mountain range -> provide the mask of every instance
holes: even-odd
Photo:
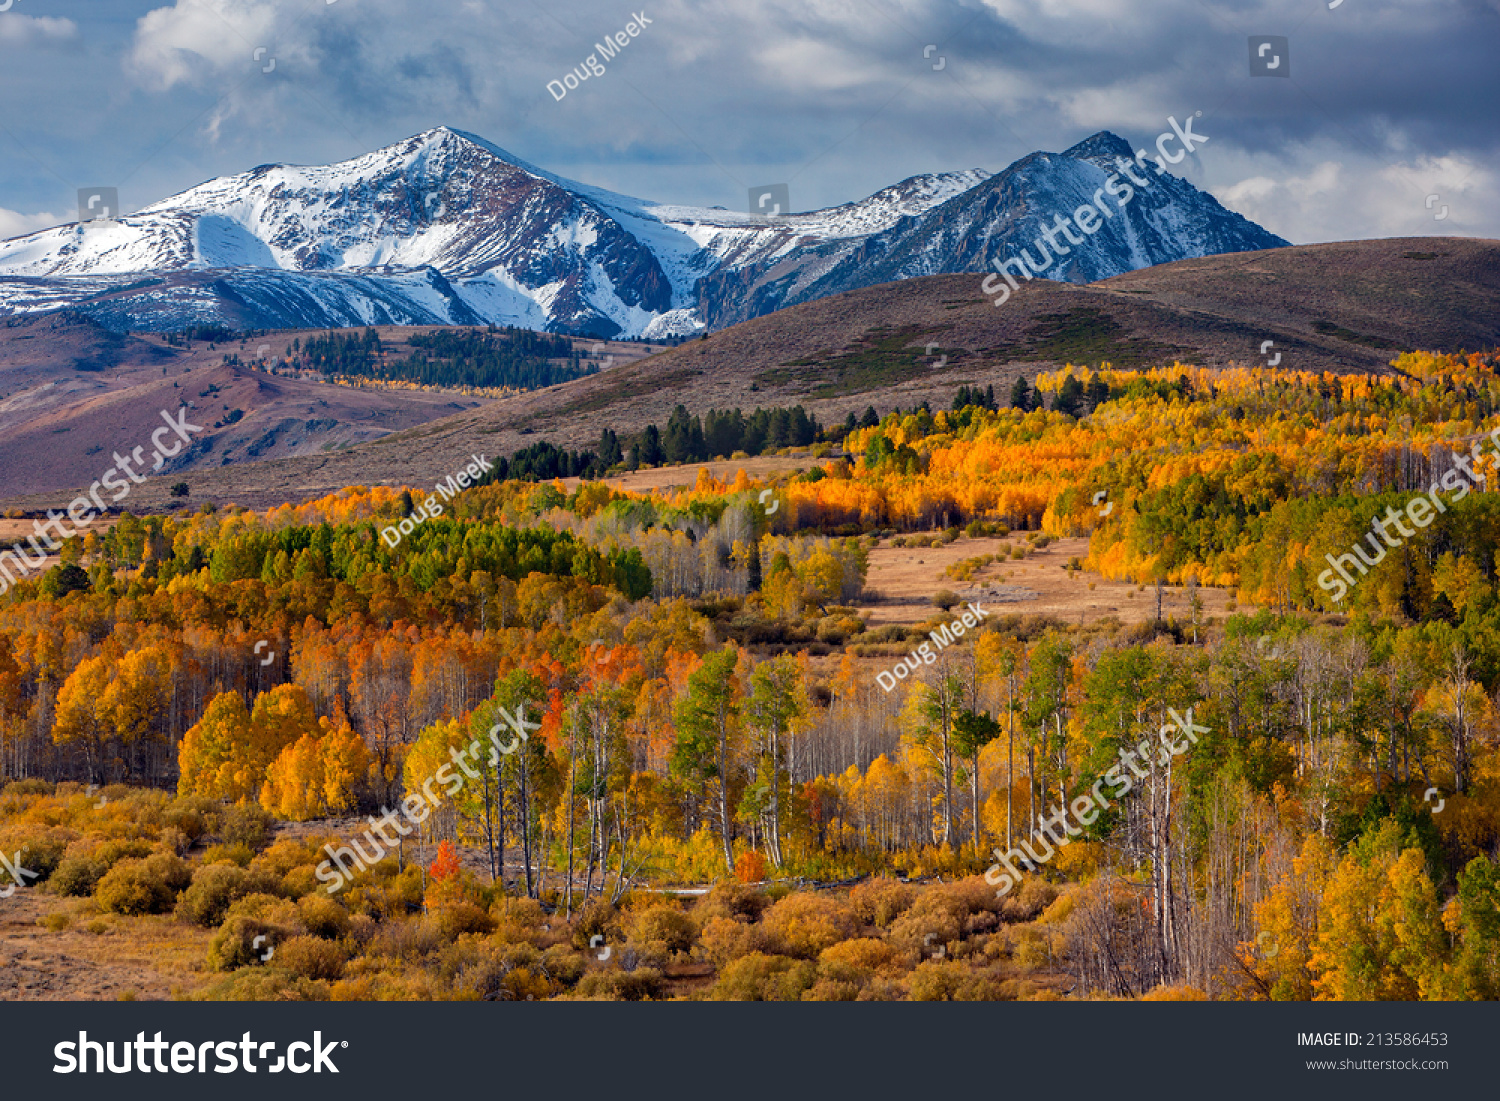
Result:
[[[0,317],[68,308],[116,331],[176,331],[199,325],[268,329],[387,325],[507,324],[580,336],[664,338],[713,330],[832,294],[927,275],[981,271],[1032,243],[1054,219],[1089,203],[1131,148],[1122,138],[1103,131],[1059,154],[1036,152],[993,175],[979,169],[911,177],[860,201],[813,212],[765,215],[655,203],[584,185],[537,168],[474,135],[441,126],[360,158],[328,166],[263,165],[240,175],[218,178],[114,220],[73,223],[0,242]],[[1287,245],[1179,177],[1160,174],[1048,276],[1081,284],[1176,260]]]

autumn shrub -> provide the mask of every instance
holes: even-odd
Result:
[[[832,945],[820,954],[817,965],[817,983],[803,996],[806,1001],[856,1001],[878,972],[893,968],[897,960],[897,953],[891,946],[878,939],[861,938]]]
[[[297,906],[302,926],[309,935],[329,939],[342,938],[350,933],[353,925],[350,914],[336,901],[321,895],[310,895],[297,900]]]
[[[397,960],[413,961],[426,956],[443,945],[443,938],[435,921],[426,917],[380,922],[367,948],[367,954]]]
[[[995,1001],[1006,1000],[999,983],[975,972],[961,963],[949,960],[929,960],[919,964],[906,978],[911,1001]]]
[[[544,931],[542,926],[550,923],[539,901],[529,897],[500,897],[492,904],[490,912],[496,922],[494,937],[503,942],[518,943],[525,942],[540,945]]]
[[[103,800],[114,806],[129,805],[132,809],[132,817],[143,826],[159,829],[162,811],[168,803],[164,793],[120,783],[112,783],[96,789],[90,797],[91,801]]]
[[[342,976],[346,959],[344,952],[337,943],[311,936],[304,935],[292,937],[276,947],[272,963],[276,966],[286,968],[294,974],[313,980],[336,980]]]
[[[206,927],[216,926],[222,923],[232,902],[247,893],[243,888],[249,874],[242,868],[227,864],[202,865],[194,874],[191,884],[183,893],[177,904],[176,913],[179,919]]]
[[[202,864],[225,864],[248,868],[256,854],[250,846],[242,842],[215,844],[209,847],[203,853]]]
[[[591,971],[584,975],[575,989],[575,997],[587,999],[630,1001],[655,1000],[661,996],[664,984],[664,977],[660,971],[653,968],[639,968],[629,972],[615,969]]]
[[[150,842],[140,839],[117,838],[101,842],[93,852],[93,858],[103,864],[106,871],[121,860],[128,858],[142,858],[152,854],[153,848]]]
[[[883,940],[871,938],[859,938],[844,941],[826,948],[818,957],[820,977],[866,979],[876,971],[899,966],[898,952]]]
[[[241,914],[228,917],[210,942],[206,963],[212,971],[230,971],[267,962],[263,957],[289,936],[290,930],[248,915]]]
[[[487,911],[474,903],[467,901],[461,901],[438,908],[434,915],[441,935],[447,939],[454,939],[465,933],[488,934],[495,929],[496,923]]]
[[[889,934],[891,942],[911,954],[920,955],[924,950],[933,949],[957,941],[962,935],[961,919],[947,906],[935,899],[929,901],[924,897],[893,923]]]
[[[565,987],[574,986],[583,976],[587,968],[584,958],[565,945],[554,945],[547,948],[542,954],[541,965],[543,972],[555,981]]]
[[[559,987],[546,971],[542,956],[534,947],[524,944],[501,945],[470,936],[444,946],[435,954],[432,964],[434,975],[445,995],[456,1000],[516,1001],[521,1000],[539,1000],[552,996]]]
[[[599,943],[611,941],[617,942],[623,939],[623,931],[619,913],[613,905],[602,899],[595,899],[586,904],[574,922],[572,930],[572,944],[581,951],[591,947],[596,936],[603,938]]]
[[[95,893],[96,901],[106,910],[128,915],[169,912],[175,904],[178,894],[189,885],[192,873],[188,865],[178,857],[160,853],[143,858],[122,860],[99,880]]]
[[[694,918],[701,925],[714,918],[727,918],[738,921],[753,922],[758,920],[770,902],[763,892],[752,886],[735,882],[719,882],[714,885],[706,895],[701,896],[694,910]]]
[[[1053,963],[1051,938],[1041,931],[1030,927],[1023,926],[1013,931],[1013,959],[1017,965],[1029,971],[1043,970]]]
[[[263,871],[250,871],[231,864],[210,864],[200,866],[193,875],[191,883],[177,902],[176,917],[207,928],[221,924],[233,903],[252,894],[277,895],[280,883],[271,875]]]
[[[48,882],[48,888],[57,895],[79,897],[91,895],[108,868],[103,862],[86,855],[70,855],[64,857]]]
[[[1168,1001],[1207,1001],[1211,1000],[1205,992],[1198,988],[1188,985],[1167,985],[1163,984],[1142,995],[1140,1000],[1145,1002]]]
[[[912,886],[890,878],[878,877],[864,881],[853,888],[849,896],[850,905],[861,922],[885,929],[913,903],[917,892]]]
[[[281,893],[290,898],[299,898],[316,892],[323,897],[328,897],[325,886],[316,879],[315,868],[327,855],[321,851],[319,839],[283,839],[276,841],[255,856],[250,865],[252,869],[262,870],[281,878]]]
[[[219,833],[221,841],[227,845],[242,844],[258,852],[269,843],[275,822],[274,816],[256,803],[241,803],[228,808],[224,813]]]
[[[845,901],[831,895],[812,892],[797,892],[774,904],[764,914],[762,924],[767,933],[785,954],[809,959],[817,957],[823,950],[852,935],[858,923],[853,910]]]
[[[716,966],[721,968],[734,960],[768,947],[768,938],[760,925],[737,921],[726,917],[714,917],[702,926],[698,942],[703,956]]]
[[[446,945],[437,953],[435,970],[441,981],[471,990],[472,995],[492,1001],[521,1001],[548,998],[562,989],[562,984],[550,965],[557,964],[559,971],[582,974],[582,962],[566,945],[556,945],[543,952],[528,944],[499,944],[491,939],[466,936],[453,944]],[[558,961],[568,956],[577,961],[576,969]]]
[[[373,973],[366,972],[348,977],[328,985],[328,1000],[336,1002],[358,1002],[397,1001],[412,998],[415,994],[403,977],[386,972]]]
[[[819,621],[816,628],[815,636],[819,642],[835,647],[843,645],[852,632],[848,629],[849,619],[824,618]],[[854,620],[853,622],[863,625],[862,621]],[[753,882],[758,880],[742,880],[742,882]],[[738,876],[738,860],[735,868]]]
[[[193,1000],[217,1002],[324,1001],[330,999],[330,984],[293,974],[289,970],[268,965],[263,967],[244,967],[229,971],[219,979],[195,991],[191,996]]]
[[[1036,919],[1038,925],[1062,925],[1068,921],[1076,906],[1078,895],[1076,891],[1066,891],[1057,895],[1054,901],[1048,905]]]
[[[931,599],[933,605],[945,611],[950,610],[961,602],[957,594],[950,590],[945,589],[935,592]]]
[[[762,889],[767,908],[796,892],[799,887],[788,881],[779,881],[766,884]]]
[[[526,967],[517,967],[512,969],[504,976],[495,995],[495,1000],[526,1001],[540,1001],[553,997],[558,991],[556,984],[538,968]]]
[[[355,914],[351,913],[348,918],[349,928],[348,936],[352,942],[358,945],[367,946],[373,941],[380,927],[377,922],[366,914]]]
[[[960,919],[964,935],[968,937],[978,933],[993,931],[1000,923],[999,913],[1002,903],[996,896],[995,891],[980,877],[970,877],[935,888],[945,896]]]
[[[251,893],[243,896],[232,903],[226,915],[226,920],[238,916],[248,916],[277,925],[285,929],[288,936],[303,932],[300,913],[296,903],[273,894]]]
[[[325,858],[318,839],[303,839],[281,838],[254,855],[253,865],[278,876],[285,876],[294,869],[305,866],[312,867]]]
[[[158,835],[158,844],[161,849],[179,857],[184,856],[192,846],[192,842],[183,831],[175,827],[168,826],[163,828]]]
[[[71,843],[79,837],[78,832],[59,827],[40,833],[28,832],[24,826],[15,826],[0,835],[0,850],[18,869],[23,868],[34,874],[35,878],[24,877],[21,886],[35,886],[46,882],[58,868]],[[12,885],[11,876],[0,868],[0,881],[6,886]]]
[[[38,924],[49,931],[54,932],[61,932],[70,926],[71,920],[67,914],[59,913],[52,913],[44,916],[38,920]]]
[[[219,832],[222,806],[218,801],[204,796],[187,795],[180,796],[168,805],[163,812],[162,819],[165,824],[181,830],[193,843],[206,834]]]
[[[3,794],[7,796],[49,796],[55,793],[55,785],[46,781],[36,778],[31,778],[22,780],[13,780],[5,786]]]
[[[396,859],[388,857],[367,870],[357,873],[353,880],[340,894],[341,901],[352,913],[359,912],[367,913],[379,921],[416,912],[421,909],[424,895],[422,869],[413,863],[399,870]]]
[[[711,999],[717,1001],[797,1001],[814,985],[817,975],[816,965],[809,961],[755,952],[726,964],[721,971],[711,991]]]
[[[1037,876],[1028,876],[1023,882],[1018,892],[1008,894],[1001,904],[1001,917],[1008,922],[1020,922],[1033,920],[1052,904],[1059,894],[1059,887]]]
[[[628,940],[632,943],[643,945],[660,944],[667,953],[686,953],[691,951],[697,938],[697,930],[691,918],[678,907],[669,903],[660,903],[627,913],[625,920],[625,928]]]
[[[314,894],[324,898],[329,897],[322,883],[317,880],[314,868],[309,865],[289,870],[281,879],[281,892],[289,898],[300,898]]]

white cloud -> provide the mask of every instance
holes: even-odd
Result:
[[[0,45],[30,46],[71,40],[77,36],[77,24],[70,19],[49,17],[34,17],[12,12],[0,16]]]
[[[0,240],[20,236],[61,224],[68,219],[54,214],[44,213],[27,215],[0,207]]]
[[[1420,159],[1386,165],[1324,161],[1291,167],[1284,176],[1255,175],[1211,191],[1228,207],[1298,244],[1354,239],[1436,235],[1484,235],[1487,227],[1500,223],[1500,202],[1496,197],[1496,173],[1473,161],[1452,156]]]
[[[172,6],[154,9],[138,21],[134,41],[126,60],[126,70],[154,90],[165,91],[180,83],[197,83],[226,71],[253,72],[254,52],[264,46],[269,53],[276,37],[277,11],[275,5],[251,0],[180,0]]]

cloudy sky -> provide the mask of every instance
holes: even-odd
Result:
[[[74,219],[78,187],[116,186],[127,212],[209,178],[272,162],[323,163],[348,158],[442,123],[479,134],[529,161],[576,179],[657,200],[745,209],[749,186],[785,182],[798,211],[851,201],[915,173],[980,167],[995,172],[1034,149],[1060,150],[1103,128],[1141,147],[1188,114],[1210,142],[1175,169],[1237,211],[1295,242],[1447,233],[1500,239],[1500,0],[705,0],[296,0],[0,0],[0,238]],[[606,68],[558,100],[548,90],[638,12],[651,21]],[[1251,76],[1251,36],[1287,38],[1286,76]]]

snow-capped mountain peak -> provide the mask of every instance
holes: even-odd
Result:
[[[835,290],[935,271],[984,270],[983,260],[951,238],[954,227],[965,225],[964,239],[989,238],[1015,219],[1016,187],[1024,184],[1026,208],[1079,172],[1097,174],[1126,143],[1111,134],[1099,133],[1060,155],[1034,154],[994,177],[981,170],[915,176],[843,206],[777,217],[652,202],[573,181],[532,165],[478,136],[439,126],[366,155],[322,167],[272,164],[200,184],[115,221],[69,224],[0,243],[0,308],[12,312],[75,304],[117,327],[172,329],[206,321],[260,327],[371,323],[503,323],[582,334],[662,336],[716,326]],[[1170,222],[1190,238],[1137,241],[1075,271],[1093,278],[1184,256],[1285,243],[1258,229],[1206,243],[1200,208],[1209,202],[1224,218],[1242,220],[1175,177],[1167,201],[1178,220],[1160,214],[1151,230],[1159,237]],[[97,307],[87,305],[102,291],[142,283],[148,274],[158,282],[150,292],[108,295]]]

